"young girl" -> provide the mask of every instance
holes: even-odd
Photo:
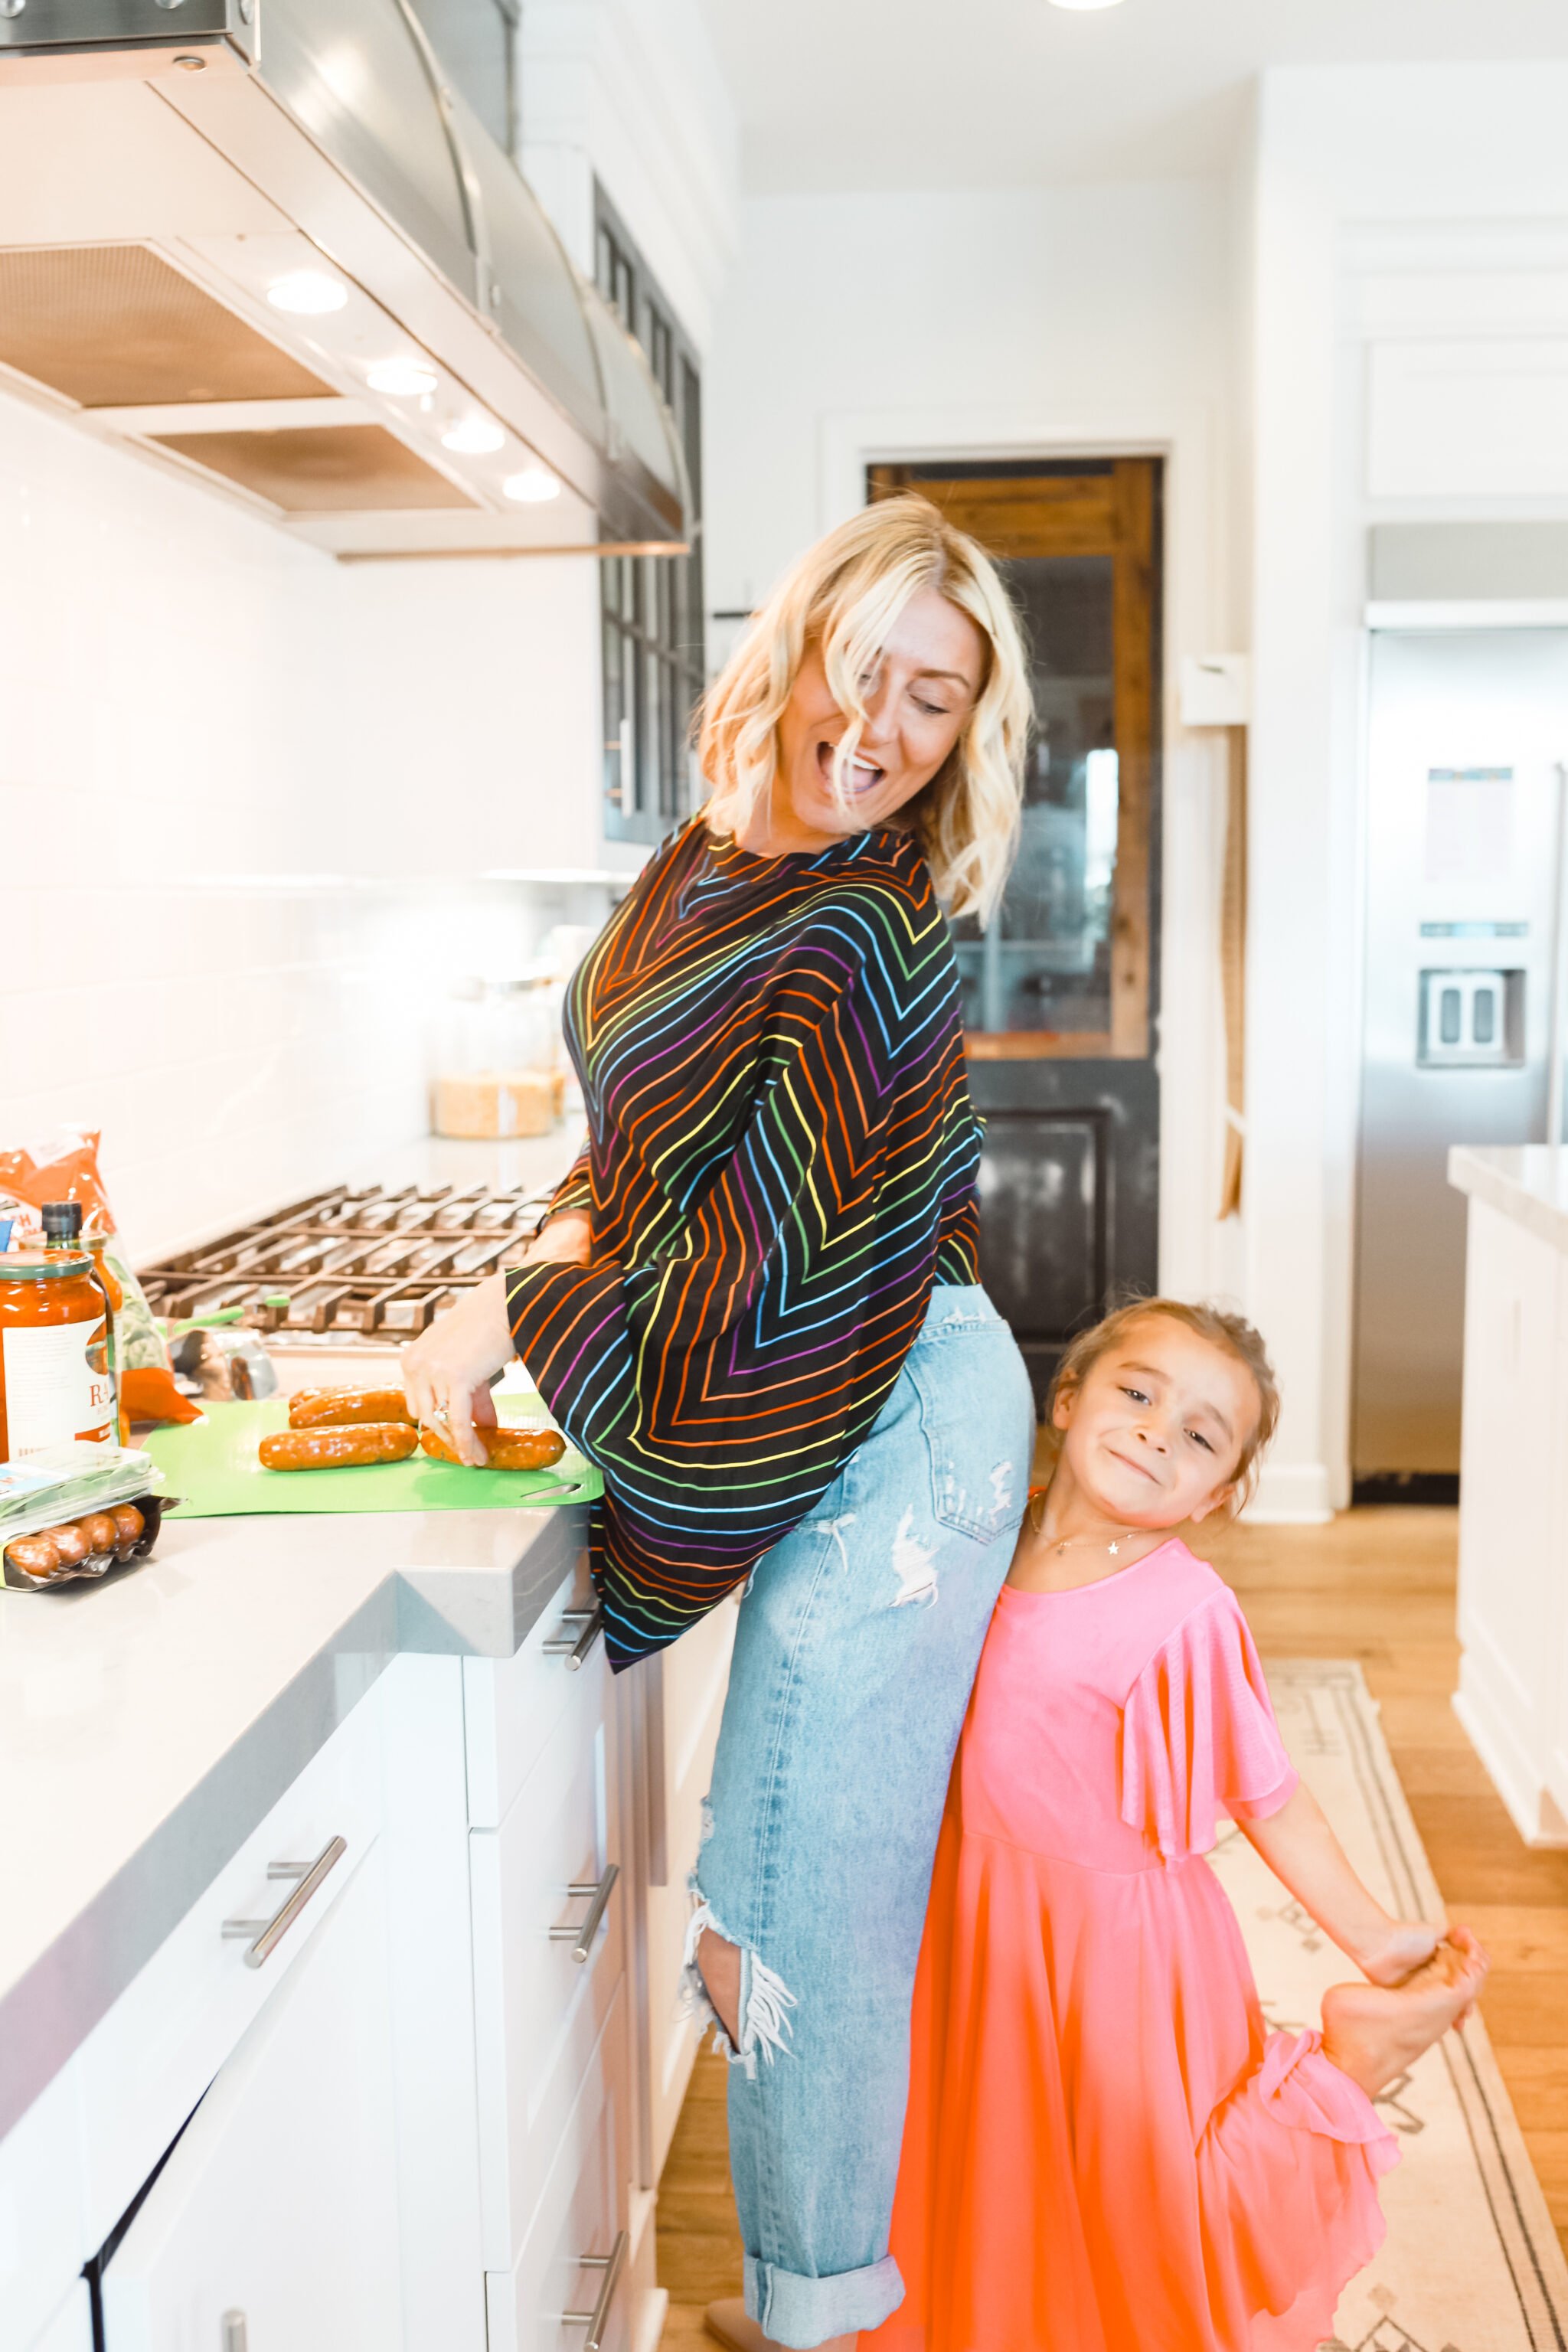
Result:
[[[1473,1935],[1391,1918],[1361,1883],[1286,1756],[1246,1622],[1229,1589],[1173,1532],[1234,1506],[1278,1418],[1278,1392],[1258,1334],[1236,1316],[1157,1298],[1116,1312],[1067,1351],[1051,1398],[1058,1454],[1049,1486],[1036,1494],[990,1630],[958,1756],[937,1860],[914,2003],[911,2086],[891,2240],[908,2299],[860,2347],[868,2352],[1308,2352],[1331,2333],[1338,2294],[1382,2242],[1376,2180],[1398,2155],[1372,2099],[1475,2000],[1488,1963]],[[1205,1863],[1221,1811],[1233,1818],[1276,1874],[1370,1981],[1335,1986],[1324,1997],[1322,2034],[1267,2032],[1234,1913]]]

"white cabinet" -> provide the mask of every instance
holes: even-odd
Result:
[[[380,1688],[352,1710],[94,2029],[73,2062],[79,2080],[87,2172],[87,2251],[96,2251],[121,2218],[148,2174],[252,2021],[305,1952],[338,1894],[381,1832],[383,1811]],[[289,1863],[314,1862],[341,1840],[344,1850],[258,1968],[247,1965],[247,1940],[225,1934],[226,1921],[270,1917],[290,1894],[292,1881],[268,1874]]]
[[[89,2294],[85,2280],[79,2281],[43,2333],[35,2338],[28,2352],[94,2352]]]
[[[649,2123],[646,2186],[658,2184],[688,2085],[700,2035],[681,1998],[681,1962],[690,1907],[688,1881],[699,1856],[702,1815],[727,1687],[736,1619],[734,1606],[721,1603],[642,1671],[650,1676],[644,1757],[649,1811],[648,1858],[643,1893],[647,1966],[647,1991],[643,2061]]]
[[[574,1682],[572,1696],[499,1830],[471,1832],[470,1864],[474,1906],[476,2020],[486,2269],[510,2269],[530,2225],[569,2113],[591,2061],[623,1970],[624,1864],[611,1806],[607,1676],[601,1643]]]
[[[0,2352],[28,2352],[68,2294],[89,2250],[83,2210],[84,2158],[74,2063],[55,2077],[0,2147]]]
[[[489,2273],[489,2352],[582,2352],[585,2342],[595,2342],[605,2352],[628,2352],[632,2300],[629,2262],[624,1987],[619,1985],[557,2146],[526,2241],[510,2272]]]
[[[337,1895],[309,1946],[218,2074],[106,2269],[102,2282],[106,2352],[394,2352],[403,2344],[387,1927],[380,1854],[373,1850]]]
[[[719,1609],[663,1658],[615,1682],[600,1640],[585,1643],[582,1586],[564,1581],[515,1658],[396,1657],[121,1994],[0,2149],[0,2352],[91,2352],[82,2266],[125,2223],[101,2276],[107,2352],[580,2352],[600,2310],[604,2352],[645,2352],[658,2336],[652,2197],[689,2072],[696,2037],[677,1999],[687,1895],[733,1638],[734,1610]],[[272,1916],[293,1888],[277,1871],[333,1856],[260,1967],[225,1926]]]
[[[1532,1843],[1568,1843],[1568,1257],[1528,1226],[1472,1197],[1468,1215],[1460,1519],[1459,1630],[1462,1654],[1457,1709],[1523,1837]]]

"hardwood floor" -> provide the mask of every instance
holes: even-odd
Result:
[[[1441,1890],[1455,1919],[1473,1925],[1494,1958],[1483,2014],[1564,2249],[1568,2251],[1568,1852],[1534,1852],[1523,1845],[1449,1706],[1459,1658],[1454,1632],[1457,1513],[1435,1508],[1377,1508],[1345,1513],[1328,1528],[1228,1528],[1205,1549],[1239,1593],[1264,1655],[1351,1656],[1361,1662]],[[667,2349],[710,2345],[700,2317],[707,2300],[741,2292],[741,2250],[729,2195],[725,2152],[725,2062],[705,2053],[699,2060],[661,2187],[658,2212],[658,2277],[672,2297],[663,2343]]]

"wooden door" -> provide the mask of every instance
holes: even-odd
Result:
[[[1036,711],[1018,855],[1000,913],[984,935],[971,920],[956,925],[973,1094],[987,1128],[981,1181],[983,1279],[1016,1334],[1041,1398],[1066,1341],[1120,1295],[1157,1286],[1159,1091],[1153,1047],[1158,963],[1159,460],[1124,459],[875,467],[868,470],[872,499],[916,488],[997,558],[1030,637]]]

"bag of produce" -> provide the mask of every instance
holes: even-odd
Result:
[[[167,1348],[138,1281],[121,1253],[110,1202],[98,1169],[99,1130],[67,1128],[41,1146],[0,1151],[0,1224],[11,1220],[10,1248],[37,1249],[43,1240],[41,1212],[46,1202],[78,1201],[83,1211],[82,1243],[91,1254],[110,1300],[122,1430],[132,1422],[194,1421],[201,1411],[174,1386]]]

